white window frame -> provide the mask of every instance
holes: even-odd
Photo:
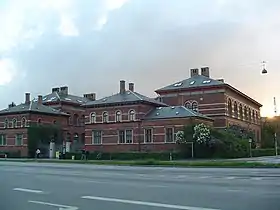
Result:
[[[97,113],[94,112],[90,113],[90,123],[96,123],[96,114]]]
[[[153,143],[154,138],[152,137],[154,137],[153,134],[153,128],[145,128],[144,131],[144,143]],[[147,142],[146,136],[146,132],[147,130],[151,130],[151,141],[149,142]]]
[[[198,102],[197,101],[193,101],[191,104],[191,109],[196,112],[198,112]],[[194,109],[194,103],[196,105],[196,109]]]
[[[175,128],[173,127],[165,127],[165,143],[175,143]],[[167,141],[167,129],[172,129],[172,141]]]
[[[22,117],[21,122],[21,127],[23,128],[27,127],[27,121],[25,117]],[[23,122],[24,120],[24,124]]]
[[[186,107],[184,108],[191,109],[192,107],[192,103],[190,101],[186,101],[184,105]]]
[[[6,134],[0,134],[0,146],[6,146],[7,144],[7,138]],[[4,136],[5,138],[5,145],[3,142]]]
[[[91,141],[92,145],[102,145],[103,141],[103,131],[99,130],[92,130],[92,143]],[[93,140],[95,139],[94,136],[94,132],[100,132],[100,143],[97,143]]]
[[[15,136],[15,146],[23,146],[23,134],[21,133],[17,134]],[[20,134],[21,138],[21,144],[17,144],[18,140],[18,138],[17,138]]]
[[[4,122],[4,128],[9,128],[9,120],[6,118]]]
[[[12,120],[12,128],[17,128],[17,120],[18,119],[14,118]]]
[[[118,122],[122,122],[122,112],[119,110],[117,110],[115,114],[115,121]]]
[[[109,121],[109,115],[108,111],[104,111],[102,114],[102,122],[104,123],[108,123]],[[106,113],[106,120],[103,119],[105,119],[104,116]]]
[[[136,119],[136,113],[134,109],[130,109],[132,110],[129,110],[128,115],[128,120],[131,121],[135,121]],[[133,113],[133,114],[130,113],[134,112]],[[130,117],[133,116],[132,118]]]
[[[134,138],[134,130],[132,129],[121,129],[119,130],[118,131],[118,144],[133,144]],[[131,142],[128,143],[127,140],[127,131],[131,131]],[[121,131],[124,132],[124,142],[120,142],[120,133]]]

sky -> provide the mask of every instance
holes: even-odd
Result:
[[[43,0],[0,0],[0,108],[5,108],[12,102],[21,103],[24,99],[24,92],[31,92],[32,97],[50,92],[52,87],[67,85],[72,94],[80,95],[93,92],[97,93],[98,98],[118,92],[119,79],[135,83],[135,91],[151,97],[155,96],[154,90],[189,77],[189,69],[209,66],[211,77],[219,79],[224,78],[226,82],[239,89],[264,105],[262,109],[262,115],[269,116],[273,115],[273,96],[280,103],[280,83],[278,82],[280,61],[280,1],[276,0],[175,0]],[[261,75],[262,61],[266,61],[267,75]]]

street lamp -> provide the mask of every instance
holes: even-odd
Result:
[[[266,62],[264,60],[262,63],[263,70],[262,68],[262,74],[267,74],[268,72],[266,69]]]
[[[277,138],[277,134],[275,130],[274,136],[275,150],[275,156],[278,156],[278,147]]]
[[[249,147],[250,157],[252,157],[252,140],[253,139],[249,138]]]

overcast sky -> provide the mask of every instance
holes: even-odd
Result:
[[[71,93],[81,95],[86,92],[96,92],[99,97],[118,92],[119,79],[124,79],[128,82],[135,82],[136,91],[149,96],[154,96],[153,90],[188,77],[190,68],[210,66],[212,78],[223,78],[230,84],[253,97],[264,105],[262,113],[266,115],[273,115],[273,97],[276,96],[280,105],[280,84],[278,79],[280,74],[280,0],[178,0],[20,0],[0,0],[0,107],[4,108],[12,101],[19,103],[24,100],[24,92],[31,92],[32,97],[50,92],[52,87],[68,85]],[[270,73],[266,76],[260,75],[262,60],[267,61],[267,68]]]

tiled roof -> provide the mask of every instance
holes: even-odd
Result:
[[[167,107],[158,107],[150,111],[144,118],[144,120],[166,119],[171,118],[178,118],[197,117],[204,118],[209,120],[213,120],[212,119],[198,112],[196,112],[183,106],[171,106]]]
[[[54,109],[50,107],[46,106],[42,104],[38,104],[37,102],[32,101],[28,104],[23,103],[16,106],[10,107],[6,109],[0,111],[0,115],[16,113],[30,112],[34,112],[47,114],[56,115],[67,115],[65,116],[69,115],[65,113],[60,111],[61,110]]]
[[[169,106],[166,104],[161,102],[143,95],[139,94],[139,93],[128,90],[123,93],[124,94],[119,93],[97,100],[88,102],[84,105],[86,106],[103,105],[114,104],[125,103],[140,102],[144,102],[157,105],[158,106]]]
[[[56,102],[60,101],[74,103],[81,105],[87,103],[85,102],[89,102],[90,100],[86,98],[72,95],[59,93],[60,92],[54,92],[45,96],[43,96],[43,104],[50,102]],[[36,102],[37,100],[38,99],[33,100]]]
[[[201,75],[196,75],[192,77],[175,83],[159,89],[157,90],[156,91],[174,90],[188,88],[202,87],[211,86],[217,86],[225,84],[224,82],[218,80],[212,79],[208,77]]]

